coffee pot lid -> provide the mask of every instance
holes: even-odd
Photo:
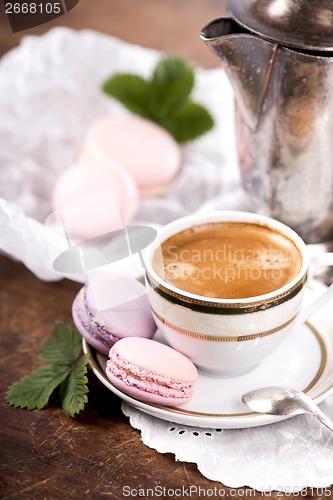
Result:
[[[264,38],[282,45],[310,51],[333,51],[333,0],[328,0],[228,0],[228,7],[231,14],[238,23],[250,31]]]

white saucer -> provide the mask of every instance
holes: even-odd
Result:
[[[333,326],[332,301],[317,313],[310,322],[299,327],[291,334],[280,348],[262,363],[250,372],[241,376],[230,378],[216,378],[200,374],[196,383],[194,396],[188,403],[177,407],[158,406],[140,401],[129,396],[113,386],[105,374],[105,365],[107,358],[96,351],[83,340],[83,349],[88,355],[91,366],[95,374],[104,385],[123,400],[134,407],[157,418],[184,425],[189,425],[198,427],[227,429],[236,428],[245,428],[269,424],[289,417],[280,417],[249,412],[241,401],[242,394],[253,389],[265,386],[277,385],[291,387],[305,392],[318,403],[324,400],[333,390]],[[312,301],[325,290],[325,286],[317,282],[312,282],[308,290],[306,299]],[[154,339],[163,342],[162,335],[158,331]]]

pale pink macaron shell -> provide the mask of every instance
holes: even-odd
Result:
[[[132,176],[138,187],[141,195],[157,192],[162,188],[166,188],[175,177],[181,167],[181,154],[180,147],[172,136],[165,129],[151,121],[135,115],[117,115],[103,118],[95,122],[88,131],[80,157],[104,160],[111,160],[117,162]]]
[[[54,188],[52,197],[53,207],[61,213],[61,221],[70,236],[76,237],[85,240],[100,236],[123,228],[131,219],[137,210],[139,197],[137,188],[131,176],[116,164],[111,162],[107,163],[95,160],[78,162],[65,170],[58,178]]]
[[[132,336],[147,338],[152,338],[156,330],[156,325],[154,321],[147,297],[147,291],[144,285],[132,277],[104,270],[92,276],[84,287],[79,291],[72,305],[72,314],[75,325],[81,335],[98,351],[107,355],[112,345],[120,339]]]
[[[152,340],[134,337],[119,340],[111,349],[109,354],[112,358],[116,355],[120,358],[121,362],[125,362],[128,375],[125,381],[113,373],[115,366],[111,359],[108,359],[106,373],[111,382],[119,389],[131,396],[142,401],[169,406],[182,404],[192,398],[194,383],[197,377],[197,370],[193,363],[184,355],[168,346]],[[170,397],[169,385],[171,386],[175,383],[184,390],[181,397],[174,396]],[[142,384],[133,385],[133,376],[142,380]],[[165,379],[167,385],[157,382],[161,378]],[[139,387],[145,385],[145,390]],[[152,377],[156,382],[151,381]]]
[[[136,336],[141,337],[152,338],[157,328],[149,305],[146,287],[133,277],[105,271],[97,274],[90,279],[86,289],[86,305],[95,322],[104,326],[119,338]]]

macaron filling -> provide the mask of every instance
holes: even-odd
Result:
[[[125,384],[151,394],[155,394],[167,398],[174,398],[188,400],[192,395],[194,386],[193,382],[183,381],[176,380],[145,369],[124,359],[118,354],[111,349],[110,353],[110,357],[107,363],[107,369],[112,375]]]

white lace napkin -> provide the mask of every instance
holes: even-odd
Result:
[[[161,453],[174,453],[176,460],[196,463],[200,472],[209,479],[219,481],[228,487],[239,488],[244,486],[267,492],[275,490],[288,493],[296,493],[308,487],[316,488],[319,495],[322,490],[323,498],[331,493],[329,487],[333,482],[333,433],[324,427],[313,416],[301,415],[281,422],[259,427],[244,429],[205,429],[169,423],[143,413],[124,403],[121,410],[128,416],[133,427],[140,430],[143,443]],[[333,395],[320,405],[322,410],[333,419]]]
[[[59,278],[59,274],[54,272],[43,233],[45,218],[51,213],[50,196],[56,176],[76,158],[85,132],[93,120],[106,114],[124,112],[121,106],[101,93],[100,86],[103,80],[114,71],[132,71],[147,77],[160,55],[158,52],[127,44],[115,38],[89,31],[78,32],[58,27],[41,37],[26,36],[21,45],[0,60],[0,223],[1,227],[0,250],[20,260],[40,278],[48,280]],[[173,452],[177,460],[195,462],[203,475],[233,487],[247,485],[259,490],[269,488],[282,489],[304,486],[323,487],[333,483],[333,436],[313,419],[303,416],[265,427],[239,430],[198,429],[170,424],[144,414],[124,404],[123,412],[130,417],[131,425],[141,431],[144,443],[162,453]],[[251,209],[240,185],[235,149],[233,93],[222,69],[203,70],[198,67],[196,74],[195,98],[207,106],[215,117],[216,125],[213,131],[183,148],[183,169],[166,196],[142,200],[135,221],[139,223],[165,223],[194,211],[206,211],[214,209]],[[333,396],[321,405],[324,411],[333,418]]]

